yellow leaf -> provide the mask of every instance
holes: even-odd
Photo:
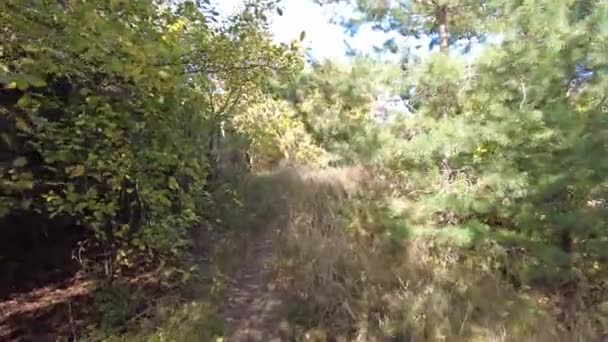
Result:
[[[169,78],[169,74],[165,71],[162,70],[158,72],[159,77],[164,80],[168,79]]]
[[[83,165],[75,165],[77,166],[68,167],[66,168],[66,172],[69,173],[70,178],[75,178],[84,175],[85,171],[85,169]]]

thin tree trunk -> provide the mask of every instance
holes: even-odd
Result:
[[[448,9],[446,5],[442,5],[437,7],[435,17],[438,26],[439,42],[441,52],[446,54],[449,52],[448,39]]]
[[[449,33],[448,28],[448,9],[446,5],[441,5],[436,8],[435,15],[435,19],[438,26],[439,44],[441,53],[445,54],[449,53],[448,37]],[[445,150],[441,163],[442,172],[446,180],[450,181],[453,176],[453,172],[450,163],[450,152]],[[443,113],[444,119],[449,117],[448,111],[446,108]],[[446,86],[445,92],[447,95],[447,84]]]

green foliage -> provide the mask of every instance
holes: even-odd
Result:
[[[125,324],[133,312],[134,301],[129,289],[123,286],[115,285],[108,285],[108,286],[98,288],[93,295],[93,305],[100,314],[100,330],[106,333],[111,333],[112,330]]]
[[[248,109],[235,116],[233,122],[236,132],[240,135],[247,137],[248,143],[248,149],[253,158],[253,167],[259,170],[267,169],[277,165],[282,160],[288,160],[291,164],[300,165],[319,166],[323,164],[324,151],[317,145],[303,123],[297,116],[287,101],[269,99],[263,102],[251,105]]]
[[[249,1],[240,12],[223,21],[206,1],[199,9],[192,1],[171,7],[147,0],[59,1],[4,0],[0,4],[0,218],[37,213],[47,221],[66,220],[85,229],[102,248],[108,273],[153,262],[163,270],[166,278],[188,280],[195,272],[168,267],[194,242],[187,234],[192,226],[209,224],[234,228],[284,224],[281,267],[295,277],[294,293],[299,304],[296,320],[307,328],[322,326],[346,336],[423,340],[506,339],[496,327],[506,327],[512,339],[556,339],[563,325],[570,325],[569,341],[582,336],[599,337],[599,320],[584,325],[575,306],[559,325],[547,312],[533,312],[539,288],[555,294],[570,286],[578,290],[563,299],[599,309],[603,303],[587,298],[606,276],[608,162],[604,157],[608,137],[606,53],[608,5],[601,1],[544,0],[530,1],[353,1],[362,16],[347,25],[371,22],[408,36],[443,30],[442,52],[408,61],[400,67],[359,57],[344,65],[326,61],[303,72],[297,44],[274,44],[268,30],[267,11],[282,13],[274,1]],[[163,329],[134,339],[165,340],[164,330],[177,340],[219,337],[216,310],[207,302],[197,301],[165,311]],[[134,300],[126,289],[115,285],[99,289],[93,296],[104,330],[123,325],[133,313]],[[501,39],[484,47],[483,54],[474,62],[447,52],[447,36],[453,41],[491,35]],[[275,168],[283,160],[301,167],[246,177],[242,168],[227,171],[227,164],[246,155],[248,167],[257,172]],[[382,105],[399,92],[409,113],[390,114]],[[364,164],[375,172],[357,167],[310,172],[307,167],[324,167],[331,163]],[[550,329],[539,333],[532,323],[548,322]],[[223,252],[233,253],[219,242],[214,242]],[[224,275],[213,275],[219,285]]]
[[[568,255],[577,246],[583,247],[587,240],[603,239],[605,233],[598,230],[605,218],[603,207],[590,205],[591,201],[604,196],[606,166],[600,157],[605,122],[602,118],[606,108],[604,104],[605,72],[600,61],[598,48],[606,38],[600,23],[605,17],[605,5],[588,3],[588,15],[581,17],[572,1],[546,3],[542,6],[505,4],[501,9],[504,41],[496,46],[489,46],[476,64],[466,65],[453,57],[435,55],[411,72],[411,83],[415,85],[416,112],[413,117],[396,123],[392,132],[406,132],[404,140],[398,139],[385,164],[389,177],[400,184],[399,191],[416,199],[426,214],[427,224],[443,226],[480,222],[494,227],[513,230],[530,239],[543,241],[546,246],[530,250],[543,263],[554,262],[561,273],[572,266],[553,253],[545,253],[555,247]],[[441,161],[446,150],[450,158],[451,178],[446,180],[442,173]]]
[[[198,10],[191,1],[174,8],[156,5],[151,1],[71,1],[65,6],[60,2],[33,2],[22,0],[9,0],[0,4],[0,19],[3,23],[0,33],[0,87],[3,149],[7,157],[0,170],[1,176],[2,216],[22,210],[38,212],[48,217],[66,217],[93,232],[99,241],[112,249],[128,247],[154,260],[176,257],[187,244],[185,231],[202,217],[207,175],[211,166],[209,143],[221,120],[230,120],[237,109],[263,98],[268,79],[282,73],[289,74],[299,67],[300,61],[295,49],[273,44],[267,32],[263,13],[273,7],[271,3],[261,2],[249,6],[223,23],[217,23],[216,13],[209,9]],[[128,250],[113,255],[119,265],[129,266],[134,263]]]
[[[351,163],[356,160],[371,159],[377,151],[378,147],[377,137],[378,131],[374,123],[374,115],[382,116],[389,115],[377,107],[378,102],[387,99],[398,85],[399,70],[395,66],[388,64],[380,64],[363,57],[357,57],[353,62],[340,64],[328,61],[313,66],[311,70],[302,73],[300,77],[280,90],[280,94],[292,107],[298,120],[302,122],[306,130],[314,139],[315,143],[336,154],[344,161]]]
[[[136,334],[131,334],[121,339],[108,339],[108,341],[123,341],[126,339],[130,341],[142,341],[150,342],[171,340],[172,341],[192,341],[196,340],[207,341],[214,341],[221,340],[222,330],[222,323],[212,305],[203,301],[192,301],[180,306],[174,310],[167,310],[164,314],[166,321],[160,326],[150,326],[148,333]]]
[[[380,148],[374,150],[373,166],[379,177],[387,180],[386,188],[403,203],[399,217],[391,218],[376,214],[374,219],[359,219],[358,228],[370,232],[397,238],[401,248],[409,248],[408,241],[423,241],[434,246],[428,259],[429,273],[444,268],[442,251],[454,252],[457,260],[479,272],[523,292],[530,289],[560,294],[556,306],[565,313],[557,319],[572,330],[564,335],[570,340],[599,335],[603,328],[590,308],[597,306],[604,299],[591,299],[591,292],[603,287],[607,274],[601,265],[607,259],[595,246],[606,246],[606,163],[603,154],[606,138],[606,55],[602,54],[608,37],[605,27],[608,9],[602,1],[508,1],[458,2],[462,7],[483,5],[483,13],[476,13],[473,22],[461,22],[459,7],[450,1],[375,2],[355,1],[363,13],[362,20],[420,31],[438,23],[439,16],[419,23],[422,6],[447,6],[450,11],[447,23],[453,38],[469,35],[483,28],[482,34],[501,38],[485,46],[479,59],[471,60],[443,52],[430,55],[423,60],[410,60],[399,85],[408,90],[406,98],[411,112],[383,125],[373,125]],[[294,243],[294,255],[304,253],[300,267],[312,267],[305,260],[320,260],[315,255],[327,255],[328,264],[320,272],[332,267],[360,269],[366,264],[343,266],[343,260],[315,247],[326,242]],[[333,104],[321,96],[308,96],[311,102],[309,113],[321,112]],[[344,299],[369,291],[383,281],[379,279],[354,290],[343,290]],[[344,140],[353,143],[366,129],[366,124],[355,124]],[[341,136],[325,133],[320,141],[328,147],[340,141]],[[467,283],[465,272],[457,266],[458,271],[449,276],[450,282]],[[359,249],[340,241],[344,253],[353,253],[348,260],[354,263]],[[319,122],[347,121],[339,114],[319,116]],[[465,292],[464,297],[435,299],[443,303],[471,299],[472,293]],[[384,253],[391,249],[390,245],[378,247],[383,265],[387,264]],[[336,99],[350,99],[355,105],[358,98],[337,92]],[[336,83],[327,82],[334,88],[349,82],[336,77]],[[407,327],[413,330],[421,328],[418,320]],[[363,87],[371,77],[366,76],[356,84]],[[370,205],[383,214],[385,205]],[[357,277],[345,277],[344,288]],[[342,106],[337,113],[348,113],[348,106]],[[323,239],[316,236],[298,237],[294,239]],[[481,289],[480,285],[469,284],[471,291]],[[561,326],[547,338],[565,329]],[[325,309],[321,301],[310,300]],[[427,313],[441,318],[440,313]],[[575,301],[577,306],[565,307]],[[324,293],[321,286],[314,290]],[[324,89],[319,83],[314,89]]]
[[[426,341],[449,340],[484,341],[503,336],[514,340],[559,341],[558,325],[548,312],[535,310],[535,293],[520,297],[516,291],[489,270],[501,264],[492,257],[498,254],[492,244],[477,237],[487,233],[488,228],[480,224],[457,228],[429,229],[408,226],[401,213],[370,191],[353,196],[341,197],[338,193],[327,191],[318,179],[324,179],[327,183],[338,182],[340,173],[332,173],[329,178],[326,171],[318,171],[317,177],[307,177],[302,174],[296,174],[289,178],[275,174],[272,180],[282,186],[276,188],[288,193],[292,203],[288,206],[289,214],[279,238],[277,263],[279,270],[294,279],[289,285],[291,304],[288,316],[295,326],[296,335],[315,336],[320,340],[340,339],[349,340],[407,340]],[[471,245],[476,245],[481,251],[470,252]],[[537,329],[539,323],[545,328]]]

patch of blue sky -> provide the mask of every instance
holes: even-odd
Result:
[[[302,31],[306,32],[305,40],[301,43],[307,50],[308,55],[318,60],[327,59],[339,60],[346,59],[349,47],[357,51],[365,53],[374,53],[374,46],[380,46],[387,40],[391,38],[402,38],[393,33],[384,33],[373,30],[370,25],[365,25],[353,36],[349,35],[341,25],[331,22],[336,14],[346,16],[353,11],[346,5],[319,6],[311,0],[284,0],[281,5],[283,9],[283,16],[275,14],[271,16],[271,30],[277,42],[287,43],[298,38]],[[227,14],[234,12],[242,5],[243,0],[215,0],[220,13]]]
[[[345,18],[351,18],[357,14],[353,8],[347,5],[320,6],[311,0],[283,0],[281,4],[283,15],[273,14],[270,18],[271,24],[270,28],[275,40],[279,43],[290,43],[293,39],[298,39],[302,31],[306,32],[305,38],[301,45],[306,48],[308,59],[319,61],[327,59],[339,62],[346,62],[349,58],[349,51],[366,54],[381,60],[398,61],[403,57],[403,52],[408,51],[421,59],[439,50],[439,46],[436,35],[429,34],[418,37],[405,37],[394,31],[385,32],[373,29],[373,24],[364,24],[359,26],[354,30],[348,30],[337,22]],[[395,94],[384,94],[383,99],[379,99],[373,116],[381,122],[387,122],[399,115],[412,115],[405,100]],[[484,43],[474,39],[470,41],[459,41],[452,43],[451,53],[462,54],[466,61],[473,62],[481,53],[485,44],[498,42],[500,38],[496,36],[488,37]],[[238,10],[243,4],[243,0],[212,0],[222,15],[226,16]],[[392,40],[395,45],[399,47],[399,52],[391,53],[379,49],[387,40]]]
[[[429,35],[423,35],[418,38],[401,36],[396,32],[385,32],[374,30],[371,24],[360,25],[356,30],[347,30],[336,22],[335,18],[350,18],[357,15],[352,7],[344,4],[320,6],[311,0],[282,0],[283,15],[279,17],[277,13],[271,16],[271,29],[276,41],[282,43],[287,43],[298,38],[302,31],[306,32],[305,40],[301,43],[307,50],[307,54],[311,59],[318,60],[329,59],[341,61],[347,59],[349,51],[366,54],[381,59],[398,61],[402,55],[378,50],[385,42],[391,40],[402,49],[406,49],[422,58],[439,49],[435,36]],[[221,14],[227,15],[237,10],[243,4],[243,0],[214,0],[215,4]],[[483,44],[474,40],[464,55],[467,60],[473,60],[480,54]],[[464,42],[457,42],[455,48],[459,45],[464,46]],[[453,51],[463,51],[457,48]]]

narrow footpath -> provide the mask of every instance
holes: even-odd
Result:
[[[272,231],[268,230],[254,238],[245,256],[245,261],[235,274],[227,291],[224,314],[224,318],[228,342],[268,342],[289,341],[289,327],[284,321],[285,315],[283,301],[280,293],[274,281],[271,267],[273,247]]]

